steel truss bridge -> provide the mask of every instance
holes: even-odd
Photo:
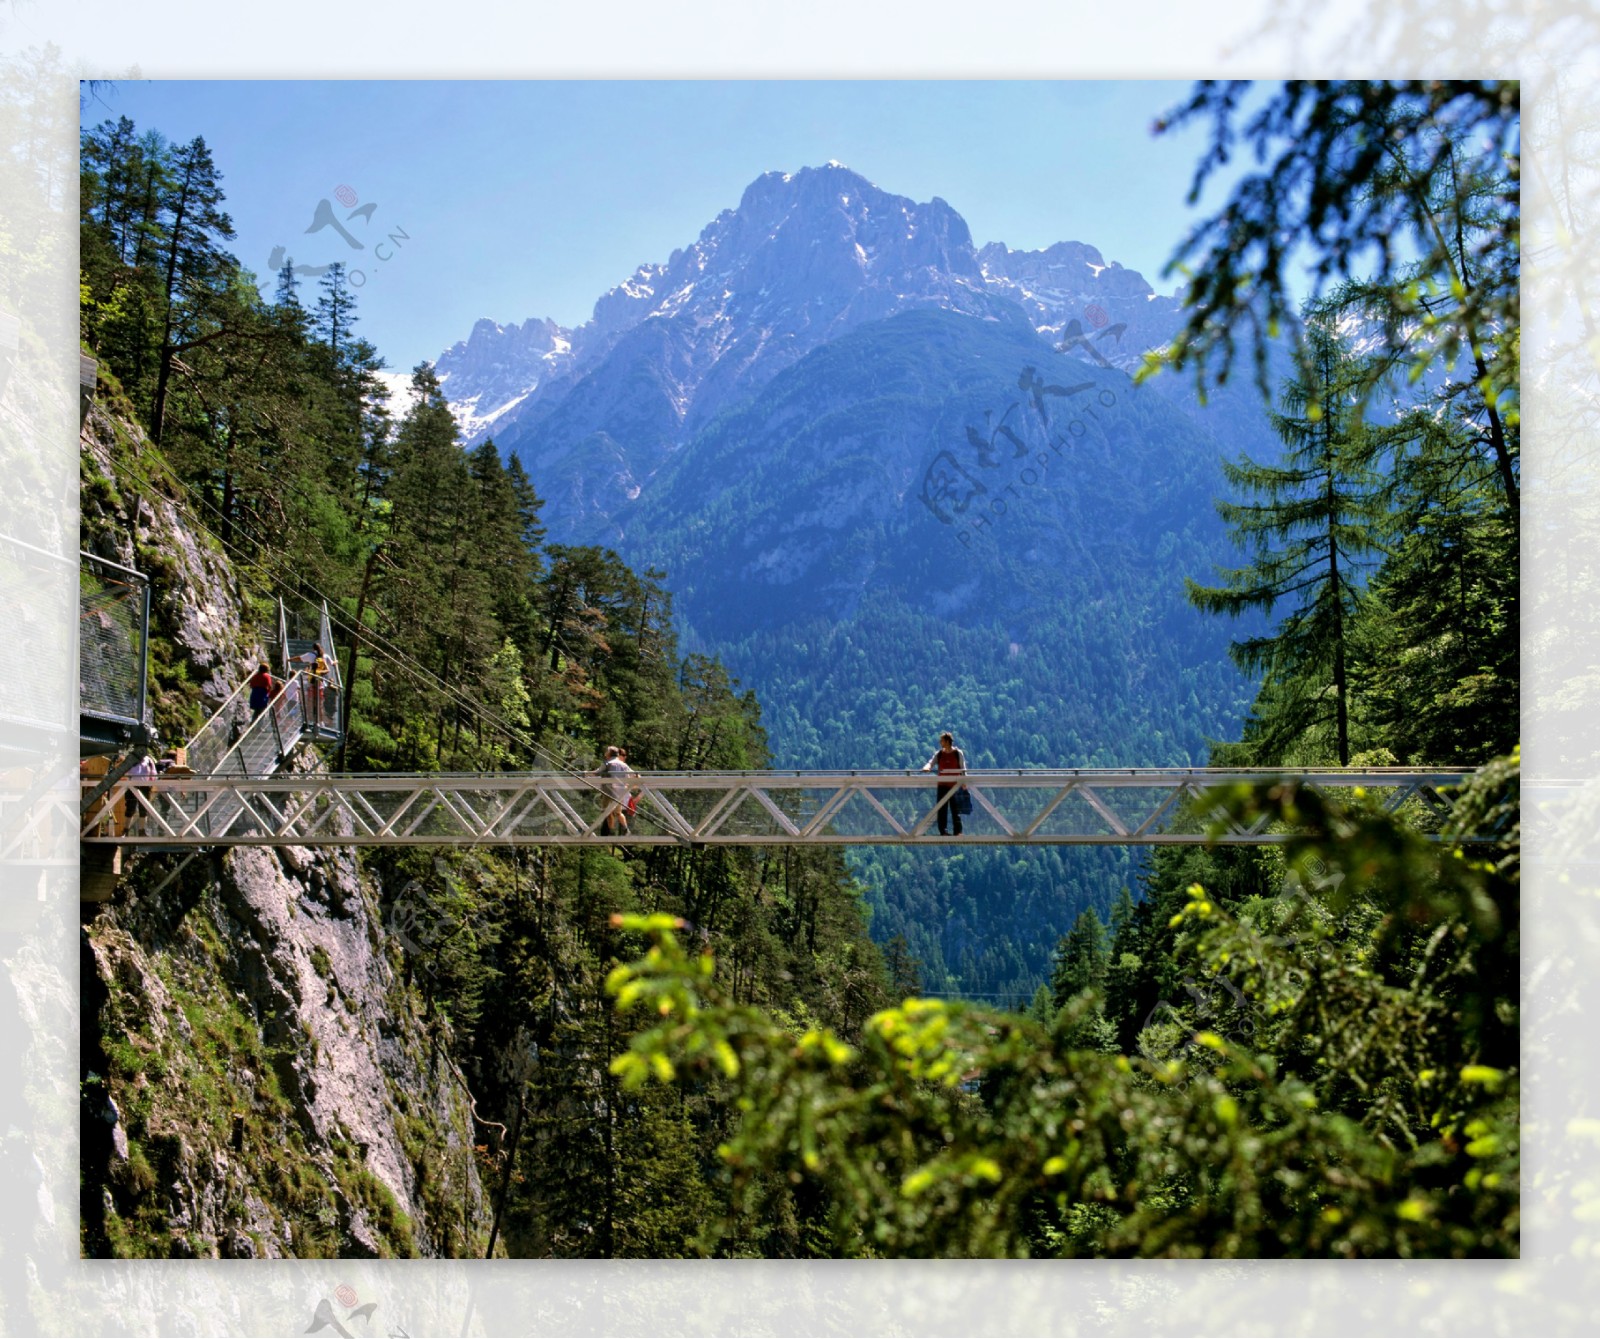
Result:
[[[937,791],[931,774],[899,771],[638,773],[621,782],[572,773],[165,776],[141,782],[125,777],[72,818],[84,844],[130,847],[524,845],[566,846],[979,845],[1261,845],[1283,842],[1292,834],[1267,828],[1265,818],[1248,828],[1228,818],[1209,789],[1235,784],[1285,780],[1326,792],[1361,794],[1392,811],[1403,805],[1442,814],[1449,806],[1447,790],[1469,779],[1470,771],[1403,769],[1150,769],[970,771],[958,779],[972,798],[961,836],[939,836],[938,811],[954,797]],[[631,799],[625,831],[616,830]]]

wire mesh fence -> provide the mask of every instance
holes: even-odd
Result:
[[[79,713],[121,723],[137,724],[144,715],[146,650],[148,630],[148,579],[142,574],[84,553],[79,566]]]
[[[0,721],[65,733],[75,728],[72,659],[72,595],[77,558],[73,555],[59,556],[8,536],[0,536],[0,608],[5,611],[4,635],[0,637]]]

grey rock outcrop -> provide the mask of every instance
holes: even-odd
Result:
[[[382,924],[382,890],[349,850],[251,848],[215,853],[132,856],[114,900],[82,929],[83,1124],[82,1201],[84,1248],[92,1255],[214,1257],[481,1255],[488,1228],[488,1196],[479,1174],[472,1099],[437,1027],[422,1020],[420,997],[401,980],[401,954]],[[200,710],[226,696],[260,648],[260,637],[243,623],[241,588],[222,546],[189,523],[181,504],[161,487],[142,435],[103,400],[94,410],[83,439],[86,545],[152,577],[152,634],[165,638],[186,672],[151,686],[175,718],[197,705],[177,700],[184,683],[201,683]],[[309,752],[292,765],[314,770],[321,762]]]
[[[112,1142],[110,1243],[157,1253],[231,1256],[461,1254],[487,1233],[487,1197],[476,1166],[471,1096],[438,1041],[417,1019],[386,949],[379,908],[351,853],[293,849],[236,848],[188,881],[181,895],[119,902],[87,932],[94,969],[107,1000],[98,1015],[111,1078]]]
[[[190,669],[190,678],[199,682],[202,713],[220,703],[245,675],[250,659],[261,657],[261,644],[241,623],[242,593],[229,559],[218,543],[188,523],[179,502],[157,483],[161,469],[143,433],[102,397],[91,410],[80,443],[84,473],[91,482],[111,485],[83,488],[81,528],[85,550],[151,576],[152,626],[160,628]]]

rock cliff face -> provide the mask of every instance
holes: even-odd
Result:
[[[251,848],[201,860],[155,895],[128,892],[84,931],[85,1049],[109,1089],[103,1110],[86,1122],[83,1171],[100,1195],[84,1204],[85,1248],[94,1254],[250,1257],[480,1254],[488,1226],[487,1201],[475,1161],[470,1098],[442,1048],[440,1034],[415,1022],[409,996],[386,957],[378,909],[350,854]]]
[[[211,1257],[481,1255],[489,1231],[489,1204],[473,1145],[482,1140],[465,1082],[450,1062],[444,1021],[422,1019],[420,999],[401,978],[402,959],[382,928],[381,891],[348,851],[251,848],[225,852],[147,854],[129,858],[117,896],[81,930],[82,1247],[90,1255]],[[155,458],[139,433],[113,410],[97,409],[83,441],[85,546],[153,573],[152,652],[157,720],[168,740],[232,688],[260,642],[242,622],[240,588],[220,547],[184,524],[181,509],[155,485]],[[313,753],[293,765],[319,767]]]
[[[252,657],[259,661],[263,648],[240,621],[243,594],[221,547],[186,524],[178,503],[159,486],[164,469],[139,428],[103,400],[93,407],[80,439],[80,543],[85,551],[146,573],[151,579],[152,676],[150,685],[151,709],[167,744],[178,743],[218,705],[247,673]]]

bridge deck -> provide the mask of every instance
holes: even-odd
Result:
[[[972,799],[960,838],[938,836],[935,779],[926,773],[897,771],[639,773],[623,784],[590,775],[555,773],[196,776],[120,782],[81,824],[81,840],[93,844],[175,847],[251,845],[347,846],[473,844],[639,846],[662,845],[855,845],[874,844],[1054,845],[1271,844],[1288,835],[1222,821],[1220,810],[1202,796],[1211,787],[1280,777],[1326,791],[1365,792],[1392,810],[1411,800],[1438,811],[1448,804],[1440,789],[1464,782],[1471,772],[1433,769],[1255,769],[1153,768],[971,771],[962,780]],[[101,817],[124,795],[127,823],[116,826]]]

